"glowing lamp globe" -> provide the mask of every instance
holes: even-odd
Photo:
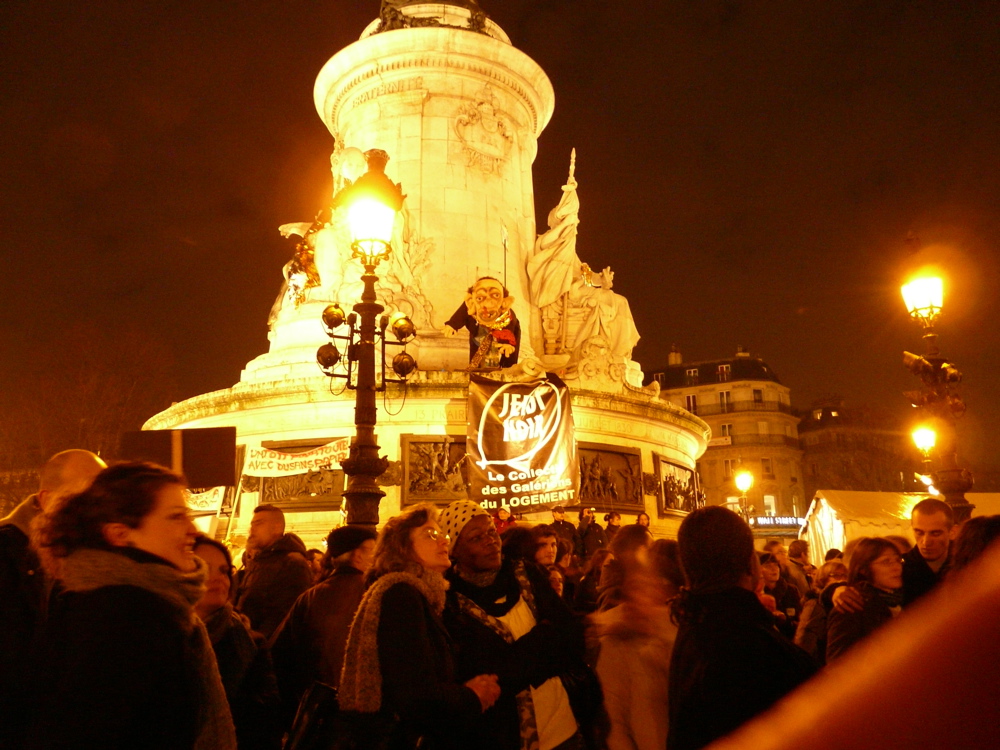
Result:
[[[922,427],[912,431],[912,438],[915,445],[922,453],[926,455],[935,447],[936,441],[936,432],[932,429],[926,427]]]
[[[746,493],[753,485],[754,479],[752,474],[747,471],[739,472],[735,477],[735,482],[736,486],[741,492]]]
[[[334,198],[334,208],[344,208],[348,227],[352,237],[352,249],[365,265],[373,266],[389,254],[396,215],[401,209],[404,197],[399,186],[388,178],[384,171],[389,158],[383,150],[371,149],[365,153],[368,170],[353,183],[340,191]]]
[[[943,282],[940,277],[928,276],[914,279],[901,287],[902,295],[908,311],[911,316],[926,325],[932,324],[941,312],[943,304]]]

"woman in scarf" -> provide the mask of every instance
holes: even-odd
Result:
[[[349,635],[339,690],[342,723],[341,746],[359,748],[461,748],[469,746],[463,737],[469,721],[491,706],[500,695],[496,675],[478,675],[463,685],[457,682],[449,638],[440,617],[445,603],[446,584],[442,574],[450,568],[448,537],[440,530],[433,507],[421,505],[387,522],[377,542],[372,567],[368,574],[372,582],[360,604]]]
[[[229,551],[222,543],[200,534],[195,541],[194,552],[208,567],[205,593],[195,606],[195,611],[205,624],[217,662],[236,730],[239,750],[263,750],[280,748],[282,733],[278,687],[264,636],[251,630],[249,620],[234,610],[231,601],[234,569]]]
[[[38,532],[39,549],[57,587],[38,649],[33,715],[26,744],[27,748],[77,748],[179,750],[188,748],[234,750],[237,744],[226,697],[207,632],[193,609],[205,590],[207,565],[192,552],[196,532],[186,504],[185,480],[179,475],[153,464],[136,462],[117,464],[101,472],[87,491],[68,497],[43,520]]]
[[[862,538],[851,553],[847,583],[860,591],[864,601],[864,608],[858,613],[842,613],[834,608],[828,615],[826,657],[828,662],[836,658],[884,624],[900,613],[902,601],[901,591],[903,563],[898,547],[887,538]]]

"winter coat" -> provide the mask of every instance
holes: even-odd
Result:
[[[591,635],[599,640],[599,655],[596,661],[596,672],[600,680],[610,727],[606,742],[608,750],[663,750],[666,744],[669,712],[668,689],[670,661],[677,630],[666,605],[639,612],[627,601],[619,607],[591,616]]]
[[[582,557],[588,559],[599,549],[606,547],[608,543],[608,539],[602,526],[595,520],[587,520],[579,522],[578,533],[581,541]]]
[[[206,624],[235,726],[239,750],[266,750],[280,748],[283,731],[280,709],[280,698],[269,651],[262,635],[251,631],[246,617],[234,611],[229,603],[207,617]]]
[[[439,574],[425,572],[419,577],[409,573],[399,572],[387,574],[376,580],[365,594],[351,627],[339,689],[341,736],[361,741],[357,748],[385,746],[394,750],[453,748],[457,750],[471,747],[466,727],[482,710],[478,696],[456,677],[450,640],[439,615],[444,605],[444,581]],[[380,732],[390,734],[387,739],[377,737]]]
[[[801,610],[801,602],[798,591],[794,585],[789,583],[783,578],[779,578],[773,588],[764,587],[764,592],[774,598],[776,611],[784,617],[775,616],[775,623],[779,631],[790,640],[794,638],[798,623]]]
[[[520,750],[522,745],[519,694],[531,687],[538,687],[553,677],[559,677],[568,695],[576,721],[585,735],[600,706],[599,684],[585,661],[584,622],[573,614],[552,588],[544,570],[534,565],[505,559],[495,582],[489,587],[480,589],[463,580],[452,570],[448,575],[450,584],[444,616],[445,624],[454,642],[459,680],[467,680],[479,674],[498,674],[501,694],[497,702],[480,717],[475,726],[476,750]],[[536,624],[530,632],[512,641],[506,639],[477,615],[472,604],[489,604],[505,597],[508,610],[522,597],[518,571],[526,581],[533,598]]]
[[[30,664],[29,656],[32,642],[42,616],[45,593],[45,577],[37,557],[29,545],[30,523],[40,512],[36,496],[32,495],[0,522],[0,677],[0,748],[14,743],[17,736],[23,730],[25,682]]]
[[[299,595],[311,587],[313,580],[313,570],[306,556],[305,546],[295,534],[286,534],[275,542],[255,555],[241,570],[235,604],[236,608],[250,619],[252,629],[269,638],[278,627]]]
[[[334,687],[338,687],[347,642],[352,622],[365,590],[362,572],[349,564],[337,566],[328,578],[300,595],[272,639],[272,655],[286,709],[292,716],[303,694],[316,680]]]
[[[674,611],[680,623],[670,668],[670,723],[667,747],[673,750],[696,750],[727,734],[767,709],[811,676],[817,670],[814,661],[803,651],[777,632],[772,616],[751,591],[734,587],[708,593],[686,592],[674,600]]]
[[[568,543],[572,553],[581,556],[582,552],[580,548],[581,544],[580,538],[576,528],[573,524],[565,520],[553,520],[551,524],[558,536]]]
[[[825,664],[826,660],[827,626],[827,610],[819,595],[814,594],[804,602],[795,636],[794,642],[813,657],[820,664]]]
[[[40,632],[33,683],[32,712],[26,745],[27,750],[55,750],[80,748],[166,750],[204,749],[235,750],[235,735],[225,694],[207,632],[192,608],[203,592],[207,565],[195,558],[200,567],[193,573],[183,573],[154,555],[132,548],[117,548],[113,551],[80,549],[63,560],[62,591],[52,599],[48,619]]]
[[[793,559],[788,559],[788,567],[783,571],[787,573],[787,580],[794,585],[801,599],[809,595],[812,589],[811,581],[805,571],[803,563]]]
[[[855,586],[864,599],[864,606],[861,612],[855,613],[841,612],[834,608],[828,613],[826,657],[827,661],[831,661],[843,655],[847,650],[886,623],[893,619],[894,613],[875,587],[866,581]]]
[[[903,607],[908,606],[927,593],[944,579],[950,567],[950,551],[949,558],[939,570],[935,573],[920,554],[918,546],[914,546],[910,551],[903,555]]]

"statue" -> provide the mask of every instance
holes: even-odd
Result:
[[[481,277],[468,289],[465,301],[442,328],[446,336],[454,336],[460,328],[466,328],[469,334],[470,352],[470,370],[481,369],[510,368],[518,362],[521,334],[519,321],[511,308],[514,299],[500,282],[492,277]]]

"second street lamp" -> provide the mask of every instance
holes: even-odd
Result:
[[[740,514],[748,523],[750,514],[747,502],[747,492],[752,488],[754,481],[753,475],[750,471],[742,470],[735,475],[734,480],[736,487],[742,492],[740,508],[741,512]]]
[[[908,312],[922,327],[925,350],[923,356],[904,351],[903,362],[921,381],[924,387],[920,390],[905,392],[913,405],[928,415],[939,428],[934,441],[928,444],[926,432],[922,435],[923,447],[918,442],[918,447],[924,455],[925,471],[929,470],[931,451],[936,448],[940,468],[932,474],[934,483],[953,510],[956,523],[962,523],[969,518],[974,507],[964,497],[973,485],[972,473],[958,466],[956,420],[965,412],[965,403],[952,389],[962,378],[961,372],[948,360],[940,356],[935,325],[943,309],[943,282],[939,276],[919,276],[904,285],[901,290]]]
[[[318,348],[317,359],[321,369],[327,376],[346,378],[348,388],[356,389],[355,434],[348,458],[340,463],[348,477],[345,493],[348,525],[377,525],[379,501],[386,494],[378,487],[377,479],[387,468],[388,460],[380,455],[375,436],[376,414],[376,392],[385,390],[387,382],[402,382],[416,367],[415,359],[404,350],[393,357],[392,368],[398,378],[386,378],[386,346],[405,346],[415,335],[415,326],[406,316],[397,316],[391,322],[388,315],[382,315],[385,309],[377,300],[375,285],[378,278],[375,272],[378,263],[389,256],[395,220],[404,198],[399,185],[392,182],[384,172],[389,157],[384,151],[373,149],[365,153],[369,170],[334,196],[333,209],[343,208],[352,238],[352,254],[361,261],[364,271],[361,279],[364,285],[360,302],[353,305],[353,313],[347,315],[338,303],[327,306],[322,316],[323,325],[331,341]],[[343,356],[335,344],[338,339],[347,342],[346,372],[336,372]],[[381,343],[381,379],[376,379],[376,338]],[[390,324],[395,341],[388,341],[385,336]],[[349,327],[346,336],[336,333],[344,324]]]

